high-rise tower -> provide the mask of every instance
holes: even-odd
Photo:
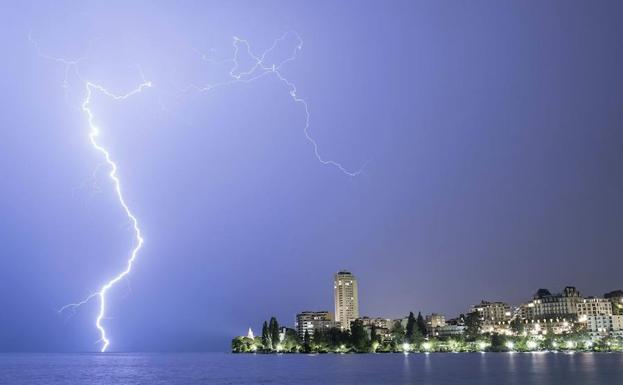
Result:
[[[340,271],[335,274],[334,283],[335,318],[335,321],[338,322],[342,330],[349,330],[351,321],[359,318],[358,295],[358,288],[357,281],[354,275],[347,271]]]

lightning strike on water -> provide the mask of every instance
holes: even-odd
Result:
[[[87,81],[86,88],[87,92],[86,97],[82,105],[82,110],[88,115],[88,122],[90,129],[89,138],[92,145],[96,150],[103,154],[107,163],[110,167],[109,177],[114,182],[115,190],[118,199],[132,225],[136,242],[132,250],[125,269],[101,287],[99,291],[95,294],[100,298],[100,307],[98,315],[96,319],[96,326],[100,333],[103,344],[100,352],[105,352],[110,343],[106,335],[106,331],[102,325],[102,320],[106,312],[106,293],[118,282],[131,272],[136,257],[144,242],[138,222],[136,218],[129,208],[123,196],[120,179],[117,174],[117,165],[112,159],[108,151],[97,142],[97,138],[99,135],[99,130],[94,121],[94,117],[90,108],[91,98],[94,90],[98,91],[116,100],[123,100],[137,93],[141,92],[144,88],[152,86],[151,82],[144,82],[135,89],[124,95],[114,95],[101,86]]]
[[[274,41],[270,47],[259,55],[254,54],[248,41],[235,37],[233,43],[234,53],[232,58],[223,60],[218,63],[233,63],[229,73],[230,79],[222,82],[203,86],[189,85],[185,90],[193,89],[200,92],[205,92],[220,87],[237,83],[249,83],[268,75],[272,74],[289,89],[289,94],[294,102],[300,104],[304,107],[305,115],[304,135],[313,148],[315,156],[320,163],[335,167],[345,174],[351,176],[356,176],[362,173],[362,169],[355,171],[348,170],[340,163],[323,157],[320,152],[318,142],[310,135],[310,113],[308,103],[302,98],[297,95],[296,85],[285,77],[281,72],[281,66],[296,59],[297,52],[302,49],[303,41],[296,32],[288,32]],[[134,234],[134,244],[126,263],[126,268],[108,281],[96,291],[81,301],[63,306],[59,311],[74,310],[95,298],[99,299],[99,310],[95,324],[100,334],[101,352],[105,352],[111,344],[102,322],[106,314],[106,295],[111,288],[131,272],[136,258],[144,243],[144,239],[137,219],[125,201],[118,173],[118,166],[111,156],[108,150],[97,141],[100,131],[94,120],[94,115],[91,109],[92,97],[94,92],[98,92],[116,101],[121,101],[141,92],[146,88],[152,87],[152,83],[143,78],[143,82],[136,88],[125,94],[119,95],[112,93],[102,86],[89,81],[85,81],[86,94],[81,105],[82,112],[86,114],[89,128],[88,138],[93,148],[103,155],[106,162],[102,163],[110,169],[108,176],[113,183],[117,198],[127,217],[132,226]],[[41,51],[36,41],[29,35],[29,40],[34,46],[40,57],[60,63],[65,66],[63,83],[66,99],[69,86],[69,74],[73,71],[78,78],[82,80],[79,70],[79,63],[88,58],[67,59],[47,55]],[[296,39],[297,44],[291,55],[277,64],[265,65],[266,56],[291,35]],[[239,57],[241,45],[254,63],[248,71],[239,71]],[[203,55],[203,59],[208,62],[217,62]]]
[[[103,285],[97,292],[93,293],[83,300],[77,303],[69,304],[61,308],[59,312],[63,311],[70,308],[74,309],[89,302],[93,298],[98,297],[100,303],[100,307],[96,320],[96,326],[100,333],[100,340],[103,344],[101,348],[101,352],[105,352],[110,344],[105,330],[102,324],[106,311],[106,294],[114,285],[130,273],[138,253],[142,247],[144,240],[137,219],[128,206],[122,192],[121,182],[117,174],[118,166],[112,159],[108,150],[97,142],[100,131],[94,121],[94,115],[90,107],[93,93],[97,91],[117,101],[124,100],[140,92],[144,89],[152,86],[151,82],[145,81],[135,89],[123,95],[117,95],[112,93],[102,86],[91,82],[86,82],[86,96],[81,106],[84,113],[87,115],[89,128],[89,140],[94,149],[102,154],[110,170],[108,176],[112,180],[118,200],[130,222],[134,232],[135,244],[127,261],[126,268],[121,272]]]

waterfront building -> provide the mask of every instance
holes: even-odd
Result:
[[[434,335],[440,337],[444,337],[459,336],[464,334],[466,329],[465,320],[462,315],[456,318],[447,320],[443,326],[439,326],[435,331]]]
[[[390,319],[377,317],[375,318],[365,316],[357,319],[362,322],[363,327],[364,326],[374,326],[378,328],[380,328],[391,329],[394,323],[394,321]]]
[[[515,334],[512,327],[511,321],[490,322],[485,322],[483,321],[481,325],[480,332],[482,334],[488,334],[511,335]]]
[[[358,285],[357,280],[353,274],[347,271],[339,271],[334,278],[334,292],[335,314],[335,320],[339,325],[342,330],[349,330],[351,321],[359,318],[358,289]]]
[[[327,311],[304,311],[296,315],[296,320],[295,327],[299,339],[303,340],[306,330],[311,338],[316,330],[326,331],[337,326],[332,314]]]
[[[446,324],[445,317],[444,315],[436,313],[431,313],[433,314],[427,315],[426,314],[425,318],[427,325],[434,329],[435,328],[443,326]]]
[[[532,301],[521,306],[519,314],[522,319],[531,320],[566,318],[571,319],[577,316],[577,304],[583,300],[578,290],[575,287],[567,286],[562,293],[556,294],[552,294],[546,289],[539,289],[533,297]]]
[[[623,291],[621,290],[615,290],[604,295],[604,298],[609,300],[611,302],[613,314],[618,315],[623,315]]]
[[[481,321],[486,324],[497,324],[503,322],[509,321],[512,316],[510,305],[506,303],[502,302],[491,302],[482,300],[480,304],[474,305],[470,311],[479,314]]]
[[[597,338],[610,336],[615,337],[623,337],[623,315],[605,315],[590,315],[586,317],[586,329],[592,338]]]
[[[433,313],[425,316],[426,325],[427,333],[428,335],[433,336],[437,335],[437,329],[441,327],[446,325],[445,316],[437,313]]]
[[[389,319],[377,317],[377,318],[366,317],[358,318],[361,321],[365,331],[366,331],[370,339],[372,332],[372,330],[374,327],[376,335],[380,337],[382,341],[391,339],[391,331],[395,321]]]
[[[439,327],[435,330],[434,336],[443,337],[459,336],[464,334],[466,329],[466,325],[451,324],[447,324]]]
[[[612,304],[609,299],[602,298],[598,298],[590,297],[584,299],[577,304],[577,315],[579,320],[582,321],[586,317],[590,316],[609,315],[613,315],[612,308]]]
[[[524,320],[524,332],[526,335],[543,336],[550,334],[558,335],[571,333],[574,324],[573,320],[565,318],[541,318],[539,319]]]

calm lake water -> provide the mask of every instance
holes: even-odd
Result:
[[[323,355],[242,355],[207,353],[203,354],[0,354],[0,385],[40,384],[51,385],[95,385],[146,384],[153,385],[238,384],[243,385],[260,384],[283,385],[316,384],[380,385],[411,384],[501,385],[506,384],[529,385],[537,384],[568,385],[610,385],[623,384],[623,354],[589,353],[564,354],[540,353],[431,354]]]

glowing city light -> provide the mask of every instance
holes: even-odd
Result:
[[[509,350],[513,350],[515,346],[515,345],[512,341],[508,341],[507,343],[506,341],[506,346]]]
[[[531,340],[529,341],[528,341],[526,345],[529,350],[533,350],[537,349],[538,345],[539,344],[535,341]]]
[[[427,342],[426,342],[422,344],[423,349],[426,350],[430,350],[431,348],[431,343]]]
[[[408,352],[409,351],[411,347],[410,344],[406,343],[403,343],[402,348],[404,352]]]

